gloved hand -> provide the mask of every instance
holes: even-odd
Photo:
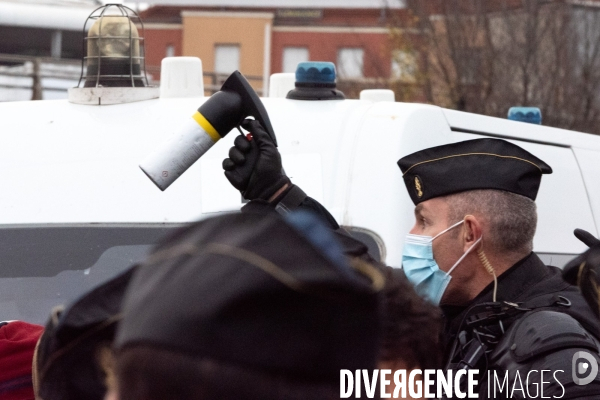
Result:
[[[574,234],[576,237],[578,239],[590,248],[597,245],[600,245],[600,240],[592,235],[592,234],[582,229],[574,229]]]
[[[567,264],[563,270],[563,278],[568,282],[579,287],[586,301],[596,315],[600,317],[600,294],[599,290],[600,286],[600,241],[590,233],[580,229],[576,229],[574,233],[576,237],[589,247],[587,251],[578,256]]]
[[[240,191],[245,199],[252,200],[258,199],[267,200],[286,184],[290,183],[289,178],[283,174],[281,156],[268,134],[257,120],[246,119],[241,126],[252,134],[251,140],[242,135],[235,138],[234,147],[230,147],[229,157],[224,160],[222,164],[226,177],[233,186]]]

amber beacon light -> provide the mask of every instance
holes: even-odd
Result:
[[[141,89],[150,89],[145,67],[144,48],[144,31],[143,22],[135,11],[128,7],[120,4],[108,4],[94,10],[85,21],[83,28],[83,51],[85,55],[82,60],[82,68],[78,86],[69,91],[69,101],[81,104],[114,104],[120,102],[138,101],[158,97],[157,87],[152,90],[137,90]],[[135,88],[136,92],[129,92],[124,97],[121,90],[109,90],[113,88]],[[126,98],[126,101],[116,100]]]
[[[125,6],[118,4],[108,4],[97,9],[89,16],[84,25],[84,37],[86,28],[91,25],[84,40],[84,61],[87,68],[84,87],[97,87],[101,85],[107,87],[137,87],[148,86],[145,70],[143,37],[140,37],[136,24],[141,26],[143,33],[143,24],[136,12]],[[83,67],[79,85],[84,78]]]

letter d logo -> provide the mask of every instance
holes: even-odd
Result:
[[[572,377],[575,384],[580,385],[586,385],[593,381],[596,377],[598,373],[598,364],[596,360],[590,353],[583,351],[578,351],[573,355],[572,362]],[[589,370],[589,374],[585,377],[581,378],[578,376],[585,375]]]

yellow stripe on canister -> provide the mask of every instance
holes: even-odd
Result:
[[[221,137],[219,134],[209,121],[201,114],[197,111],[196,112],[192,117],[200,126],[211,138],[214,142],[217,142]]]

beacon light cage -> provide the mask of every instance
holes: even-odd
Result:
[[[108,4],[94,10],[85,21],[83,29],[83,54],[81,74],[77,87],[81,87],[81,83],[85,77],[84,87],[149,87],[145,65],[144,36],[145,32],[143,22],[137,13],[129,7],[119,4]],[[142,36],[139,35],[136,24],[140,24],[142,31]],[[88,30],[91,21],[91,26]]]

